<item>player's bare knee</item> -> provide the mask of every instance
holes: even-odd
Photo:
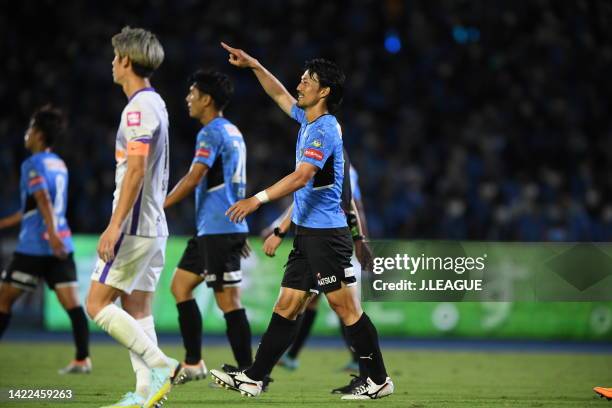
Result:
[[[86,311],[90,318],[93,320],[98,314],[105,306],[100,302],[95,299],[92,299],[90,295],[86,300]]]
[[[61,299],[58,296],[58,299],[65,310],[71,310],[79,306],[80,304],[78,300],[78,299],[67,298]]]
[[[56,286],[55,290],[58,300],[62,306],[66,310],[70,310],[79,307],[80,303],[77,292],[75,287],[65,287],[57,288]]]
[[[278,314],[289,320],[295,320],[298,315],[301,311],[302,303],[297,301],[292,302],[288,301],[282,301],[278,300],[273,309],[274,313]]]
[[[18,299],[22,292],[23,291],[10,285],[6,283],[0,283],[0,312],[6,313],[10,312],[15,301]]]
[[[228,313],[242,308],[239,293],[225,289],[219,292],[215,292],[215,296],[216,302],[220,310],[224,313]]]
[[[189,300],[193,297],[192,293],[192,289],[183,284],[177,280],[173,280],[171,286],[171,290],[172,294],[175,299],[176,303],[180,303]]]

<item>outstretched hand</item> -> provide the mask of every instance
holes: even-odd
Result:
[[[229,58],[228,60],[231,64],[240,68],[255,68],[259,62],[254,58],[241,49],[234,48],[223,42],[220,43],[222,47],[229,52]]]

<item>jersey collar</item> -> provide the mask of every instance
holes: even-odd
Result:
[[[152,87],[146,87],[141,89],[140,89],[133,94],[128,100],[128,102],[131,102],[137,94],[141,93],[142,92],[148,91],[155,92],[155,89]]]

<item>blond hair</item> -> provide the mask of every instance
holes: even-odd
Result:
[[[111,41],[115,51],[120,57],[127,57],[130,59],[134,73],[142,77],[150,77],[155,70],[160,66],[164,59],[164,51],[162,45],[154,34],[141,28],[132,28],[126,25],[119,33],[113,36]]]

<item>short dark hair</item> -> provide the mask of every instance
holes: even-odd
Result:
[[[50,105],[45,105],[34,112],[31,117],[31,127],[39,131],[43,134],[44,142],[46,146],[53,146],[58,137],[60,137],[65,131],[67,124],[66,118],[64,114],[61,110]]]
[[[210,70],[198,70],[190,76],[189,83],[193,85],[201,92],[211,96],[217,109],[222,110],[227,106],[234,92],[234,87],[232,82],[227,75],[221,72]]]
[[[341,69],[333,62],[322,58],[318,58],[307,61],[304,66],[304,70],[307,70],[311,76],[317,75],[321,87],[330,87],[330,92],[327,98],[327,107],[332,112],[336,111],[342,103],[345,79],[345,75]]]

